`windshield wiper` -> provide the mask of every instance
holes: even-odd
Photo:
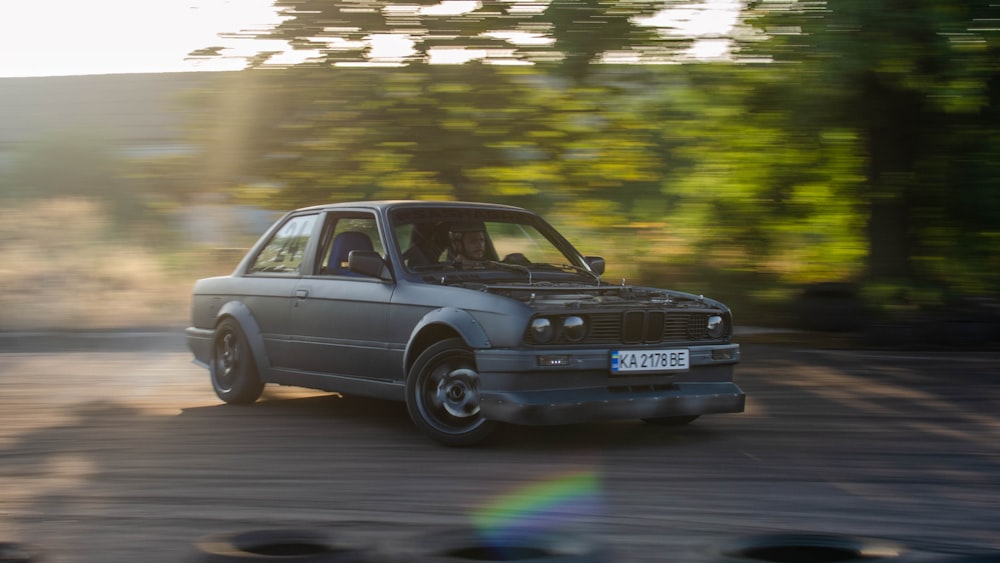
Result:
[[[532,272],[528,267],[518,264],[507,263],[498,261],[489,260],[484,262],[486,263],[500,268],[519,272],[527,274],[529,286],[532,284]]]
[[[596,281],[597,285],[601,285],[602,282],[600,276],[585,268],[568,264],[560,264],[558,265],[549,263],[544,265],[547,266],[565,271],[570,271],[590,276]]]
[[[445,276],[449,277],[466,273],[471,273],[482,272],[491,266],[497,269],[503,269],[520,273],[527,274],[529,286],[533,283],[533,275],[530,269],[526,266],[491,260],[478,260],[480,261],[468,262],[463,265],[456,263],[437,263],[413,267],[412,270],[416,272],[434,275],[438,275],[437,272],[442,272],[440,282],[444,284]]]

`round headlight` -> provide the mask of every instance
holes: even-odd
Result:
[[[563,334],[565,335],[566,339],[572,342],[579,342],[585,338],[587,331],[587,325],[584,318],[577,316],[567,316],[563,322]]]
[[[722,316],[714,315],[707,318],[707,333],[710,338],[720,338],[724,336],[726,332],[726,325]]]
[[[534,341],[540,343],[547,343],[551,341],[555,334],[555,330],[553,324],[548,318],[542,317],[537,317],[531,323],[530,328],[530,332]]]

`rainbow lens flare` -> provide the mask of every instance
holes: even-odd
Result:
[[[595,471],[589,470],[558,475],[540,482],[530,484],[503,495],[479,509],[471,516],[474,527],[485,540],[501,543],[506,543],[537,534],[557,529],[562,524],[601,512],[603,505],[599,475]]]

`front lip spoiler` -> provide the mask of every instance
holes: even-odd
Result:
[[[666,390],[619,392],[603,389],[587,389],[572,391],[556,391],[484,392],[481,396],[480,407],[482,416],[486,419],[521,425],[554,425],[604,421],[743,412],[745,408],[745,393],[733,382],[710,383],[699,382],[677,383]]]

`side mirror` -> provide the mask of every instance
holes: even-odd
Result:
[[[604,258],[599,256],[586,256],[584,258],[593,273],[599,276],[605,272],[605,266],[606,266]]]
[[[392,278],[387,265],[383,258],[376,252],[372,251],[366,251],[354,250],[349,253],[348,258],[348,267],[350,271],[372,277],[376,277],[385,280],[391,280]]]

